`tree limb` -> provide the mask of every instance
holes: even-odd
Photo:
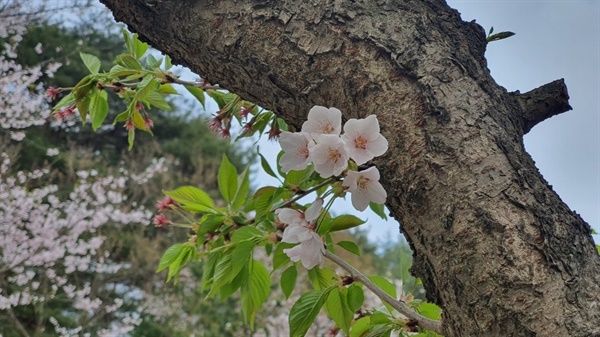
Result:
[[[563,79],[559,79],[541,86],[523,94],[518,94],[517,99],[522,109],[522,113],[520,117],[523,123],[523,134],[527,134],[535,125],[551,117],[573,109],[568,103],[569,97],[566,86]]]
[[[429,319],[415,312],[404,303],[395,299],[385,292],[359,271],[338,256],[328,251],[325,252],[325,257],[329,259],[341,267],[349,273],[353,279],[362,283],[378,297],[383,301],[391,306],[400,313],[410,319],[416,320],[421,328],[422,328],[442,334],[441,322]]]

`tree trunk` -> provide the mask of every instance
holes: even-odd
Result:
[[[227,1],[189,0],[102,0],[113,12],[117,20],[125,22],[147,42],[204,77],[276,113],[291,124],[299,126],[313,104],[340,108],[346,120],[376,114],[389,144],[388,153],[376,161],[388,194],[387,205],[414,250],[413,273],[422,279],[429,299],[443,307],[443,329],[446,336],[600,336],[600,261],[591,237],[590,226],[562,202],[537,170],[531,157],[524,150],[522,136],[540,121],[570,109],[567,91],[561,79],[525,94],[508,92],[491,78],[484,56],[486,46],[485,33],[479,25],[462,21],[458,13],[441,0],[371,0],[363,1],[231,0]]]

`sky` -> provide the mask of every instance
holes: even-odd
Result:
[[[525,147],[535,161],[541,173],[566,204],[582,216],[596,231],[600,232],[600,53],[600,1],[593,0],[545,1],[492,1],[448,0],[449,5],[459,11],[464,21],[476,20],[487,31],[493,26],[495,32],[514,31],[516,36],[489,44],[486,53],[489,68],[496,82],[510,91],[518,90],[523,93],[559,78],[564,78],[567,85],[573,110],[549,119],[534,127],[525,137]],[[375,241],[399,239],[398,223],[394,220],[384,221],[369,212],[355,212],[349,201],[335,203],[333,211],[338,213],[349,212],[368,220],[367,226],[369,238]],[[274,145],[261,141],[262,152],[274,162],[273,156],[280,150]],[[259,181],[272,182],[265,174]],[[596,242],[600,242],[600,236],[594,235]]]

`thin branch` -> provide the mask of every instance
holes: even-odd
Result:
[[[345,261],[336,255],[328,251],[325,252],[325,257],[329,259],[341,267],[349,273],[353,279],[362,283],[378,297],[383,301],[391,306],[401,314],[410,319],[416,320],[421,328],[442,334],[442,327],[441,322],[429,319],[415,312],[404,303],[393,298],[382,290],[364,275]]]
[[[289,206],[294,203],[308,194],[317,190],[322,187],[327,185],[333,182],[339,178],[336,177],[330,177],[321,183],[305,191],[303,191],[297,192],[297,195],[283,204],[277,207],[278,208],[284,208]]]

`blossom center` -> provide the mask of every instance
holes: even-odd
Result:
[[[325,122],[321,127],[321,131],[325,134],[332,134],[334,131],[334,129],[330,122]]]
[[[363,176],[360,176],[357,181],[357,187],[360,189],[366,189],[370,183],[370,179]]]
[[[367,139],[361,135],[354,139],[355,147],[357,148],[364,149],[362,150],[366,149],[367,141]]]
[[[331,148],[330,148],[328,152],[328,157],[327,155],[328,161],[336,162],[340,159],[341,155],[341,154],[338,150]]]

